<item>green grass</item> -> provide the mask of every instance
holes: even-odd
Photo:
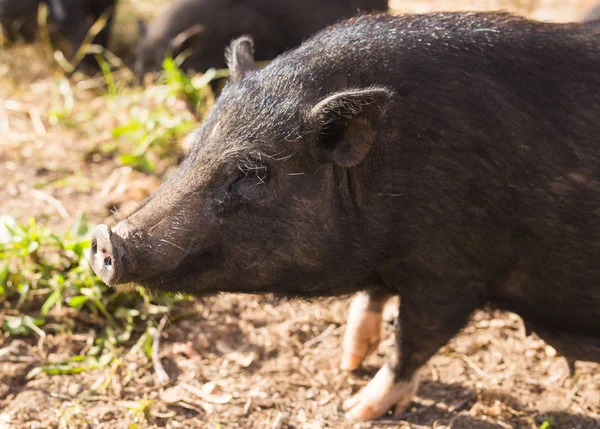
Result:
[[[152,295],[144,289],[133,285],[119,290],[108,287],[92,272],[87,259],[91,229],[82,214],[67,233],[58,234],[33,219],[23,224],[0,212],[0,310],[3,314],[1,330],[10,337],[36,337],[41,346],[49,334],[70,333],[84,333],[90,336],[85,352],[60,361],[48,362],[30,371],[30,378],[42,373],[52,375],[75,374],[101,368],[118,368],[125,353],[140,353],[150,360],[159,321],[175,308],[179,317],[186,317],[181,309],[192,301],[191,297],[171,294]],[[54,97],[46,119],[51,126],[59,127],[86,138],[105,133],[113,138],[103,142],[93,152],[116,159],[121,163],[147,173],[156,173],[158,161],[168,165],[176,164],[183,151],[178,142],[203,119],[214,99],[209,83],[222,72],[213,70],[193,78],[184,74],[172,59],[167,58],[157,83],[143,88],[122,80],[124,70],[114,63],[97,56],[105,86],[81,90],[77,81],[60,74],[54,80]],[[55,188],[68,183],[68,176],[50,184]],[[142,407],[142,414],[150,407],[149,403]],[[94,109],[89,108],[89,100],[94,100]],[[96,388],[103,390],[102,382]]]
[[[24,225],[7,216],[0,216],[0,306],[6,309],[2,329],[11,336],[36,335],[42,342],[48,333],[74,332],[78,328],[87,330],[91,324],[97,334],[92,340],[94,345],[83,355],[72,357],[65,361],[49,363],[33,371],[31,377],[40,372],[51,374],[74,374],[109,365],[119,356],[120,348],[127,347],[150,356],[152,349],[152,340],[158,320],[175,306],[190,299],[180,295],[160,295],[152,296],[142,288],[133,288],[128,292],[122,292],[104,285],[92,272],[86,256],[89,245],[89,228],[83,217],[65,235],[58,235],[32,220]]]
[[[139,103],[141,88],[135,88],[129,91],[123,91],[118,95],[114,95],[116,105],[124,106],[122,114],[125,119],[117,126],[113,128],[111,134],[114,139],[100,149],[104,154],[117,154],[120,163],[146,173],[154,173],[158,162],[162,159],[175,158],[182,155],[181,140],[203,119],[213,102],[214,98],[209,83],[213,79],[221,75],[217,70],[211,70],[195,79],[182,72],[171,58],[166,58],[163,64],[164,70],[159,79],[159,84],[147,88],[143,95],[144,103]],[[105,76],[109,84],[111,73],[106,69]]]

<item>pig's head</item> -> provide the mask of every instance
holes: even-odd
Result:
[[[268,292],[309,295],[336,293],[341,287],[370,275],[375,268],[365,221],[365,195],[361,177],[372,167],[366,158],[373,144],[392,94],[384,87],[342,88],[326,91],[319,85],[311,85],[292,63],[281,57],[263,69],[256,71],[251,40],[243,36],[232,43],[227,56],[232,78],[201,127],[189,136],[191,148],[182,165],[159,190],[133,213],[111,230],[103,224],[97,227],[92,237],[91,260],[94,271],[108,284],[137,282],[152,289],[185,291],[200,294],[222,291],[239,292]]]

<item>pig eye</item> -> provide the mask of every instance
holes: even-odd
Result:
[[[260,160],[246,160],[238,163],[239,176],[237,178],[231,185],[231,192],[244,199],[248,199],[261,187],[266,184],[268,177],[268,170],[267,165]]]

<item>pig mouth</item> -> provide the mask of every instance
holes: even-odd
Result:
[[[151,290],[162,291],[193,292],[195,288],[201,281],[202,275],[215,267],[218,251],[208,249],[191,254],[184,258],[178,266],[170,270],[158,273],[138,280],[139,283],[144,287]]]
[[[98,225],[92,234],[89,255],[90,264],[94,272],[108,285],[112,286],[134,282],[150,288],[161,289],[181,290],[180,284],[190,284],[192,279],[199,279],[218,264],[220,252],[216,246],[207,244],[190,252],[177,246],[181,250],[185,251],[186,255],[181,258],[174,254],[166,253],[146,242],[131,238],[131,234],[124,234],[125,238],[114,232],[105,225]]]

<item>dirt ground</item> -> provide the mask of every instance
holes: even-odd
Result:
[[[385,339],[361,370],[348,375],[338,369],[348,298],[309,302],[283,300],[268,296],[223,295],[199,300],[192,305],[196,315],[165,326],[159,353],[172,382],[169,388],[156,388],[152,364],[138,354],[126,353],[114,365],[82,374],[28,377],[29,370],[47,361],[57,362],[89,347],[86,332],[47,337],[42,345],[34,338],[22,339],[0,336],[0,428],[368,428],[553,428],[600,429],[600,365],[578,362],[574,376],[570,375],[566,361],[534,334],[526,336],[521,319],[510,313],[479,311],[465,330],[440,351],[426,366],[417,398],[403,421],[384,420],[370,423],[345,422],[340,403],[368,382],[382,363],[391,343],[391,324],[385,324]],[[160,164],[155,174],[144,175],[96,153],[97,146],[112,140],[110,130],[119,124],[119,110],[132,107],[120,105],[120,99],[96,100],[93,80],[72,80],[69,85],[48,61],[31,61],[31,56],[39,53],[33,46],[0,50],[0,212],[25,221],[31,216],[59,231],[67,229],[82,210],[92,222],[114,221],[115,215],[109,208],[125,212],[155,189],[174,167],[171,163]],[[433,1],[394,0],[391,5],[400,12],[424,12],[446,9],[511,9],[542,20],[566,21],[578,19],[593,0]],[[137,9],[149,16],[157,11],[151,1],[122,1],[114,51],[124,51],[135,36],[128,21]],[[68,104],[72,93],[76,125],[56,119],[50,112]],[[140,402],[148,406],[139,412]]]

